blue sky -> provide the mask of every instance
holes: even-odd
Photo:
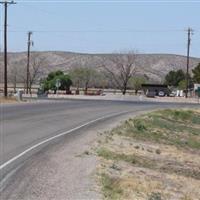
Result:
[[[192,36],[191,55],[193,56],[200,57],[200,19],[199,15],[200,9],[200,1],[174,1],[176,2],[168,1],[104,1],[40,1],[18,1],[16,5],[10,5],[8,11],[9,47],[9,51],[25,51],[27,43],[27,31],[33,31],[34,46],[31,50],[55,50],[92,53],[110,53],[120,51],[136,50],[142,53],[171,53],[185,55],[186,51],[187,34],[185,30],[190,26],[194,29],[194,35]],[[1,5],[1,31],[3,24],[3,10]],[[2,48],[2,38],[0,42]]]

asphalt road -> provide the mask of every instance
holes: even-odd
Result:
[[[143,102],[127,102],[119,101],[75,100],[58,100],[56,101],[43,101],[34,103],[30,103],[11,105],[1,105],[1,115],[0,128],[1,132],[0,137],[0,165],[2,165],[11,159],[32,146],[48,138],[58,134],[64,131],[66,131],[98,118],[112,114],[118,113],[126,111],[128,112],[141,111],[149,110],[157,108],[180,107],[193,107],[196,105],[176,104],[165,103]]]

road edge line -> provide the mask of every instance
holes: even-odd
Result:
[[[120,112],[112,114],[111,114],[101,117],[98,118],[85,123],[81,125],[64,132],[61,133],[57,135],[53,136],[38,143],[30,147],[24,151],[17,155],[12,158],[1,165],[0,166],[0,171],[2,170],[15,161],[28,153],[40,146],[60,137],[66,135],[70,133],[78,130],[89,125],[98,121],[100,121],[109,118],[119,115],[125,114],[133,111],[122,111],[124,112]]]

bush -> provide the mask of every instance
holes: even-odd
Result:
[[[42,85],[43,90],[46,91],[50,90],[54,90],[54,92],[55,94],[57,89],[63,90],[65,90],[67,95],[68,93],[69,95],[70,87],[72,84],[72,80],[71,82],[70,76],[59,70],[57,71],[55,71],[48,74],[47,78],[43,80]],[[60,84],[59,88],[57,88],[56,83],[59,79],[60,83]]]
[[[161,195],[162,194],[158,193],[153,192],[153,194],[152,192],[148,199],[149,200],[162,200]]]
[[[147,128],[144,123],[144,122],[139,119],[135,119],[134,122],[134,127],[139,131],[143,131],[147,130]]]

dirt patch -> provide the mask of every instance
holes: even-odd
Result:
[[[17,103],[18,102],[15,97],[10,97],[4,98],[6,97],[0,97],[0,104],[14,103]]]

